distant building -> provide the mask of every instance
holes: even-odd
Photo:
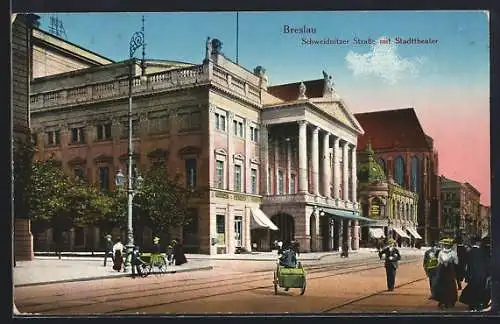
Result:
[[[482,235],[481,227],[480,206],[480,192],[468,183],[462,183],[442,176],[440,177],[441,187],[442,212],[444,221],[443,232],[445,235],[459,237],[466,239]]]
[[[438,154],[434,148],[432,138],[425,134],[413,108],[354,114],[356,118],[366,133],[359,137],[358,150],[362,150],[370,140],[377,160],[384,170],[387,177],[394,179],[395,183],[407,190],[418,194],[418,214],[417,219],[419,236],[423,237],[424,243],[428,244],[434,240],[438,240],[441,223],[440,208]]]
[[[303,252],[338,249],[345,242],[353,249],[358,248],[360,222],[366,221],[360,216],[357,200],[356,153],[357,137],[364,132],[345,104],[336,94],[327,75],[322,79],[269,87],[264,68],[257,67],[252,73],[222,55],[216,41],[206,48],[207,54],[202,64],[146,59],[144,77],[137,65],[133,71],[133,109],[134,165],[143,170],[152,165],[164,165],[173,173],[183,175],[184,183],[198,194],[189,204],[192,221],[189,225],[161,234],[179,237],[187,251],[212,254],[233,252],[238,246],[248,249],[271,250],[273,240],[297,240]],[[33,79],[31,96],[33,128],[36,135],[38,159],[57,158],[67,173],[82,176],[104,190],[114,190],[114,176],[119,169],[126,170],[128,123],[128,62],[117,62]],[[102,235],[99,228],[75,228],[67,234],[67,249],[96,249]],[[53,248],[50,230],[37,234],[38,249]],[[135,231],[142,235],[142,242],[150,242],[153,230],[135,224]]]
[[[488,236],[491,237],[491,207],[480,204],[480,218],[479,225],[481,236],[482,237]]]
[[[369,141],[365,151],[358,151],[358,195],[363,216],[374,220],[374,222],[367,224],[361,228],[361,239],[360,244],[365,247],[373,246],[377,240],[389,237],[395,239],[399,246],[414,246],[415,242],[423,238],[417,232],[418,224],[417,220],[418,208],[418,195],[410,191],[395,183],[392,178],[387,179],[382,166],[377,162]]]

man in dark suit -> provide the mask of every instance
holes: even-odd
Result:
[[[396,271],[398,267],[398,262],[401,258],[399,251],[395,246],[396,242],[392,239],[388,239],[387,244],[379,253],[379,257],[380,259],[384,258],[385,264],[388,291],[393,291],[395,283]]]

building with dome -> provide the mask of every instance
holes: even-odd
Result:
[[[418,195],[404,188],[395,182],[392,178],[386,176],[384,170],[375,157],[370,140],[365,149],[358,152],[358,193],[362,216],[369,218],[373,221],[361,227],[360,246],[373,246],[376,241],[385,238],[393,238],[401,246],[413,246],[416,241],[423,238],[417,232],[418,224],[417,220],[418,210]]]

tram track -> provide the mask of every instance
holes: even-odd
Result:
[[[140,281],[134,281],[114,287],[110,287],[94,288],[93,294],[103,291],[108,292],[103,295],[97,295],[101,297],[113,296],[119,294],[123,291],[127,292],[132,288],[137,287],[139,282],[141,287],[150,291],[183,287],[195,286],[202,284],[219,283],[248,277],[248,272],[245,273],[237,273],[220,276],[218,279],[211,280],[207,278],[188,278],[175,280],[179,284],[158,287],[162,282],[157,282],[158,279],[163,278],[164,274],[155,274],[147,278],[139,278]],[[309,273],[314,273],[318,271],[323,271],[344,269],[346,265],[350,267],[361,266],[368,264],[366,259],[351,260],[347,260],[335,263],[313,264],[304,265],[304,269]],[[67,294],[61,292],[34,296],[23,299],[23,304],[30,306],[34,306],[44,304],[43,302],[30,302],[46,298],[61,297]],[[275,269],[275,265],[265,269],[252,271],[253,277],[258,274],[257,278],[266,276]],[[377,258],[369,258],[369,264],[374,264],[379,262]],[[48,283],[47,286],[56,287],[61,284]],[[33,289],[30,287],[20,287],[21,290],[28,290]],[[122,278],[110,278],[109,280],[119,280]],[[83,298],[80,295],[79,299]],[[153,288],[146,288],[151,286]]]
[[[137,287],[137,284],[132,284],[125,287],[122,286],[111,289],[107,288],[100,289],[99,292],[104,290],[108,293],[103,294],[101,293],[96,294],[94,289],[90,295],[71,299],[64,299],[65,302],[69,302],[70,304],[56,306],[52,303],[48,304],[47,299],[51,299],[56,298],[55,302],[59,299],[63,298],[64,294],[53,294],[41,297],[41,296],[32,298],[45,301],[39,301],[31,302],[25,299],[19,305],[19,307],[36,309],[32,311],[39,313],[50,312],[61,310],[76,309],[98,304],[136,299],[145,297],[148,299],[165,295],[174,294],[178,295],[198,291],[209,291],[215,288],[229,288],[235,286],[239,286],[246,285],[261,281],[266,280],[270,277],[269,269],[253,272],[252,279],[248,280],[248,274],[238,274],[236,279],[234,275],[224,279],[206,280],[206,278],[194,279],[183,279],[178,281],[178,284],[170,285],[160,285],[164,282],[151,281],[146,284],[142,281],[139,290],[128,291],[132,288]],[[314,280],[342,275],[347,273],[367,271],[383,267],[378,258],[372,262],[366,263],[366,260],[357,260],[356,264],[349,262],[338,264],[314,265],[304,266],[307,272],[307,280]],[[173,304],[191,300],[198,300],[218,296],[266,288],[270,287],[269,282],[268,284],[242,289],[230,289],[222,292],[172,300],[167,302],[156,304],[149,304],[142,306],[122,309],[105,312],[105,314],[133,310],[138,310],[158,306]],[[409,258],[401,263],[410,263],[418,260],[418,256],[414,258],[408,257]],[[76,305],[71,303],[83,300],[87,301],[82,304]],[[324,275],[320,273],[326,273],[335,271],[337,272]],[[137,296],[138,293],[147,293],[142,296]],[[311,276],[311,274],[321,274],[318,276]],[[256,278],[255,273],[261,273]],[[183,288],[185,289],[175,290],[177,288]]]
[[[352,305],[364,300],[378,296],[386,292],[387,292],[386,288],[385,290],[380,290],[376,292],[364,295],[347,301],[330,306],[319,311],[319,313],[329,313],[333,311],[341,309],[347,306]],[[395,289],[400,288],[425,280],[427,280],[427,277],[422,277],[420,278],[411,280],[401,284],[395,286]]]

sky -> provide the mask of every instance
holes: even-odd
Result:
[[[250,70],[259,65],[265,68],[271,85],[323,78],[322,70],[332,75],[336,91],[353,113],[414,107],[426,135],[433,137],[439,154],[439,173],[454,180],[470,183],[481,192],[481,203],[490,205],[489,66],[489,27],[488,13],[484,11],[416,11],[326,12],[239,12],[239,26],[237,34],[236,12],[177,13],[58,13],[57,17],[62,21],[67,40],[117,61],[128,59],[131,34],[141,29],[141,16],[145,18],[146,57],[152,59],[165,59],[201,64],[205,53],[205,43],[207,36],[221,40],[223,44],[222,50],[226,56]],[[411,38],[434,41],[430,44],[396,44],[397,37],[404,40]],[[317,40],[343,40],[344,44],[308,44],[309,39]],[[51,14],[41,14],[41,28],[48,31]],[[286,27],[307,29],[316,33],[285,33]],[[363,40],[373,39],[373,44],[357,44],[354,39]],[[390,40],[390,44],[381,44],[379,39]]]

